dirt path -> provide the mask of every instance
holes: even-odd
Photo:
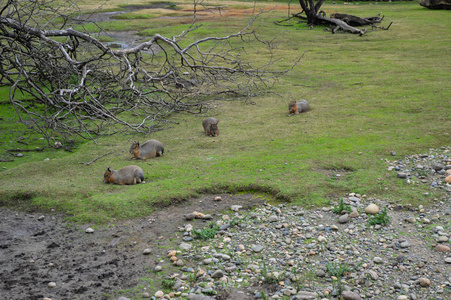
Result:
[[[136,287],[147,274],[156,266],[158,258],[166,256],[168,248],[175,248],[177,241],[172,240],[179,227],[185,223],[184,214],[197,211],[214,215],[229,208],[234,204],[241,205],[245,208],[258,206],[265,201],[251,194],[244,195],[222,195],[222,201],[212,201],[213,197],[209,195],[160,210],[152,215],[145,218],[124,222],[112,226],[97,228],[91,235],[85,232],[87,225],[75,226],[67,223],[61,215],[46,215],[17,212],[0,207],[0,279],[0,299],[42,299],[46,297],[52,299],[111,299],[115,291]],[[142,255],[145,248],[152,249],[152,256]],[[196,220],[195,224],[202,228],[202,220]],[[48,287],[51,282],[56,283],[56,287]]]

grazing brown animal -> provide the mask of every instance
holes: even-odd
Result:
[[[310,111],[310,107],[309,103],[305,100],[302,99],[298,101],[297,102],[293,100],[294,101],[290,101],[288,108],[289,108],[289,113],[292,114],[297,114],[305,112]]]
[[[110,167],[109,166],[104,174],[104,182],[109,183],[123,185],[131,185],[138,184],[144,182],[144,173],[142,169],[138,166],[134,165],[130,165],[117,170],[115,170]]]
[[[164,152],[164,148],[162,143],[154,139],[151,139],[140,145],[140,143],[136,141],[134,141],[129,151],[133,156],[133,158],[138,159],[146,159],[161,156]]]
[[[219,120],[218,120],[215,118],[210,117],[205,119],[204,119],[202,123],[205,133],[209,136],[210,136],[214,137],[219,135],[219,131],[218,126]]]

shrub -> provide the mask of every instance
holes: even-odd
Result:
[[[214,238],[217,233],[219,229],[219,227],[217,224],[211,223],[210,222],[210,226],[206,228],[205,227],[200,230],[193,229],[193,233],[195,238],[200,239],[206,240],[209,239]]]
[[[373,216],[370,216],[368,220],[369,225],[375,225],[379,224],[382,225],[386,225],[390,223],[390,218],[387,213],[387,209],[385,207],[384,210]]]

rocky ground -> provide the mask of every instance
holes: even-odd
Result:
[[[0,208],[0,299],[156,299],[160,297],[175,299],[322,299],[444,299],[451,299],[451,260],[449,236],[451,229],[451,187],[444,181],[451,168],[450,148],[442,148],[418,155],[406,156],[403,160],[387,161],[387,172],[396,172],[396,180],[404,180],[409,184],[426,184],[432,189],[442,189],[446,195],[426,207],[402,206],[388,201],[351,193],[324,208],[305,208],[285,204],[271,205],[255,195],[209,195],[160,210],[147,218],[127,221],[117,225],[99,228],[69,224],[59,215],[28,214]],[[384,224],[384,211],[389,218],[389,224]]]

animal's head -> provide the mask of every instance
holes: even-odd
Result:
[[[215,123],[209,122],[210,126],[209,128],[209,132],[210,136],[214,136],[214,137],[218,135],[219,133],[219,132],[218,126],[219,120]]]
[[[298,107],[296,103],[296,101],[291,101],[289,104],[289,110],[291,114],[299,112],[298,111]]]
[[[108,166],[106,172],[104,174],[104,180],[102,180],[106,183],[109,183],[112,175],[113,173],[113,169]]]
[[[133,141],[133,143],[129,151],[130,154],[134,154],[132,153],[137,150],[138,148],[139,150],[139,142],[135,141]]]

